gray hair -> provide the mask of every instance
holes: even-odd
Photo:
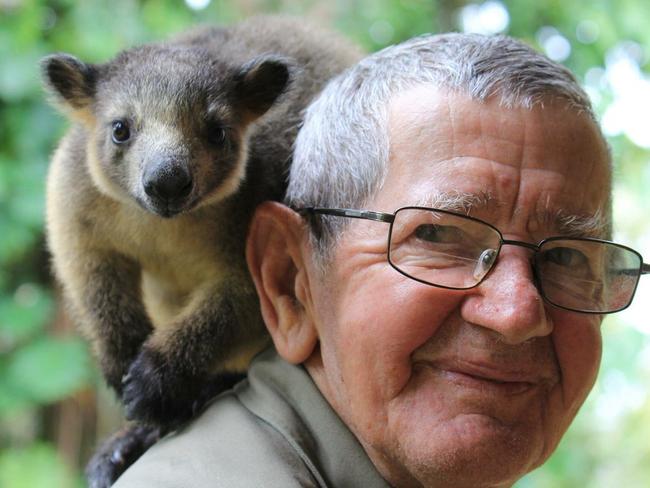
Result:
[[[466,94],[479,102],[497,96],[503,106],[532,108],[550,97],[564,100],[574,109],[595,119],[588,97],[569,70],[519,41],[509,37],[451,33],[440,35],[424,35],[382,50],[366,58],[330,82],[306,111],[304,124],[297,138],[285,202],[292,207],[310,206],[359,208],[380,189],[386,174],[389,160],[388,105],[393,96],[418,85],[426,84]],[[323,260],[349,219],[323,216],[311,217],[312,240],[316,250],[316,257]]]

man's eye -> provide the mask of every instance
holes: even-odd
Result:
[[[122,144],[128,141],[131,135],[129,126],[127,122],[123,120],[116,120],[112,122],[112,141],[116,144]]]
[[[546,262],[569,268],[581,268],[588,267],[589,261],[587,257],[580,251],[575,249],[563,247],[559,247],[550,250],[544,253],[544,259]]]
[[[414,235],[418,239],[432,243],[456,243],[462,240],[462,231],[456,227],[452,226],[444,226],[432,224],[421,224],[415,230]]]

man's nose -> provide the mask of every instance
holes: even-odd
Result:
[[[461,313],[465,321],[493,330],[503,337],[504,342],[515,344],[523,342],[531,338],[545,336],[551,333],[553,326],[552,319],[548,314],[542,298],[535,284],[531,263],[531,250],[506,246],[502,250],[496,263],[489,276],[465,299],[461,308]]]

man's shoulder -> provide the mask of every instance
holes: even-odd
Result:
[[[318,486],[299,456],[284,436],[268,423],[254,414],[242,404],[237,395],[231,391],[220,396],[196,419],[183,429],[166,437],[155,445],[121,476],[114,487],[119,488],[157,487],[162,488],[173,487],[194,488],[213,487],[244,488],[264,486],[271,487]]]

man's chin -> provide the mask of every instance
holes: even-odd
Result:
[[[439,426],[427,435],[423,431],[402,443],[402,462],[407,471],[424,486],[467,487],[492,487],[509,486],[543,462],[543,444],[535,433],[508,426],[495,419],[485,415],[472,414],[459,416]]]

